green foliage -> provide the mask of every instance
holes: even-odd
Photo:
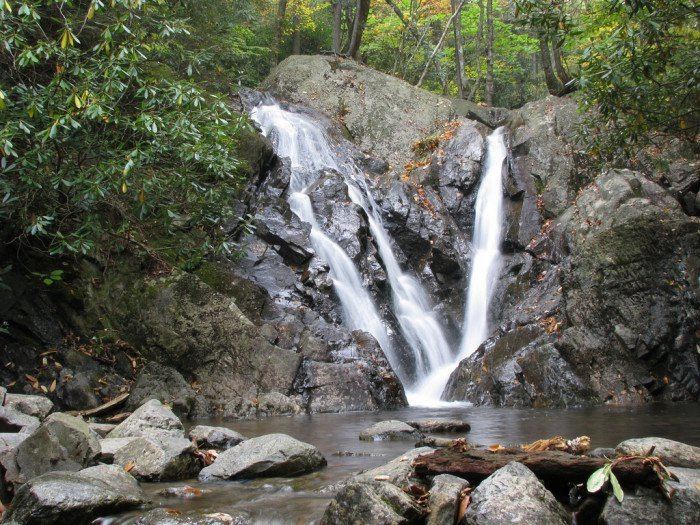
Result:
[[[177,18],[179,4],[162,0],[29,0],[11,5],[4,1],[0,24],[0,87],[3,105],[0,111],[0,219],[13,226],[14,241],[28,243],[51,254],[88,253],[121,239],[144,246],[150,231],[168,232],[195,227],[209,247],[220,246],[217,235],[221,223],[228,218],[227,206],[242,183],[241,163],[236,159],[236,137],[247,125],[240,116],[232,114],[222,100],[204,93],[192,80],[180,80],[177,68],[171,78],[153,65],[161,63],[177,66],[173,59],[177,44],[191,35],[185,20]]]
[[[655,132],[669,133],[693,143],[700,130],[700,49],[697,44],[700,39],[699,19],[700,9],[692,3],[681,0],[614,0],[607,2],[597,2],[597,8],[588,12],[584,18],[591,40],[582,51],[580,60],[581,74],[580,82],[585,106],[597,111],[589,123],[592,150],[604,160],[628,156],[632,146],[645,142]]]
[[[621,503],[624,497],[624,493],[617,478],[612,470],[613,463],[609,462],[599,469],[593,472],[589,477],[586,484],[587,491],[590,493],[594,493],[600,491],[607,482],[609,481],[616,499]]]

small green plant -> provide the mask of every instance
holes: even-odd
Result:
[[[594,493],[600,491],[603,487],[609,481],[616,499],[621,503],[624,497],[624,493],[619,482],[612,469],[614,465],[614,462],[610,462],[605,465],[591,474],[587,481],[586,486],[589,493]]]
[[[49,273],[45,274],[37,272],[33,272],[33,275],[38,276],[42,281],[45,285],[49,286],[57,282],[62,281],[63,274],[63,270],[54,270]]]

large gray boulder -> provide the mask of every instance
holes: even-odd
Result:
[[[626,492],[621,504],[612,494],[608,499],[600,516],[600,525],[688,525],[700,522],[700,470],[675,467],[670,470],[679,478],[678,482],[666,481],[667,489],[672,494],[669,502],[664,498],[657,489],[638,488],[632,493]]]
[[[235,446],[248,438],[231,429],[223,427],[217,427],[202,425],[197,425],[191,429],[188,435],[189,439],[196,444],[197,448],[206,449],[226,450]]]
[[[646,437],[626,440],[618,444],[614,451],[619,455],[647,455],[653,446],[653,456],[659,457],[665,466],[686,467],[696,469],[700,468],[700,448],[683,443],[664,438],[652,437]]]
[[[429,418],[410,421],[406,421],[408,425],[422,432],[429,433],[450,433],[469,432],[471,428],[470,424],[463,420],[452,418]]]
[[[310,444],[304,443],[284,434],[270,434],[246,440],[236,446],[221,453],[212,465],[205,468],[200,472],[199,479],[203,481],[246,479],[261,477],[296,476],[317,470],[326,465],[326,461],[317,448]]]
[[[128,510],[145,503],[147,499],[135,479],[118,467],[104,465],[86,469],[79,472],[50,472],[34,478],[23,485],[17,492],[2,523],[10,525],[22,525],[39,524],[43,525],[64,524],[87,525],[98,517]]]
[[[38,429],[16,447],[15,459],[19,472],[18,482],[23,482],[47,472],[58,471],[78,471],[95,463],[100,453],[100,446],[99,441],[82,419],[63,413],[55,413],[48,416]]]
[[[384,482],[371,482],[351,482],[343,486],[326,508],[321,523],[325,525],[355,524],[378,525],[403,525],[419,523],[424,513],[420,506],[405,492],[392,484]]]
[[[105,463],[112,463],[114,460],[114,455],[118,450],[132,442],[144,438],[136,437],[125,437],[121,438],[106,438],[100,440],[100,446],[101,450],[99,460]]]
[[[271,344],[261,335],[260,330],[238,307],[235,299],[217,291],[197,276],[189,273],[179,273],[162,279],[124,281],[124,277],[116,276],[102,287],[91,300],[91,309],[108,321],[148,359],[173,368],[198,383],[201,394],[210,402],[225,404],[232,399],[241,398],[252,399],[269,392],[287,393],[291,387],[300,362],[300,356],[292,350],[283,349]]]
[[[225,513],[217,512],[205,512],[189,511],[173,513],[172,509],[162,508],[159,508],[148,511],[137,519],[136,525],[252,525],[252,521],[247,513],[242,511],[231,513],[231,511]]]
[[[501,525],[505,523],[525,523],[533,525],[568,525],[571,517],[528,468],[518,462],[511,462],[481,482],[471,494],[471,502],[465,515],[466,525]]]
[[[14,394],[10,393],[5,396],[5,405],[13,408],[27,415],[35,417],[42,420],[48,416],[53,409],[53,402],[46,397],[38,395]]]
[[[402,440],[417,441],[424,436],[415,428],[401,421],[395,420],[388,420],[376,423],[359,433],[359,439],[363,441],[391,441]]]
[[[138,437],[119,447],[113,453],[113,463],[124,468],[128,468],[131,475],[140,480],[149,481],[172,481],[188,479],[196,476],[200,469],[200,463],[194,455],[195,447],[188,439],[163,437],[156,440]]]
[[[435,131],[439,122],[447,121],[453,113],[449,100],[413,86],[401,80],[361,65],[352,60],[327,56],[309,56],[293,55],[281,62],[270,74],[262,86],[282,99],[307,106],[343,122],[354,142],[364,151],[378,158],[385,159],[400,171],[404,163],[411,159],[411,145]]]
[[[184,438],[184,429],[181,421],[170,409],[165,406],[157,399],[151,399],[145,403],[140,407],[108,434],[108,438],[142,437],[155,439],[164,438]]]
[[[447,474],[435,476],[432,482],[429,495],[429,514],[426,525],[454,525],[456,522],[460,504],[462,491],[469,486],[467,481],[459,477]]]

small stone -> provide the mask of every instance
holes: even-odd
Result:
[[[26,415],[35,417],[41,420],[45,419],[53,409],[53,402],[49,399],[43,396],[35,395],[13,394],[7,394],[5,400],[5,405],[13,408]]]
[[[12,407],[6,406],[0,406],[0,432],[19,432],[30,433],[37,429],[41,423],[38,418],[23,413]]]
[[[190,439],[196,444],[198,448],[206,449],[225,450],[237,445],[246,439],[243,435],[230,429],[223,427],[217,427],[202,425],[197,425],[191,429],[188,435]]]
[[[162,438],[184,438],[184,431],[183,426],[179,418],[169,409],[156,399],[151,399],[140,407],[108,434],[108,438],[133,437],[142,437],[155,439]]]
[[[364,430],[359,434],[359,439],[365,441],[382,441],[387,440],[391,441],[398,440],[418,440],[422,438],[422,434],[413,427],[403,422],[396,420],[388,420],[379,422]]]
[[[153,481],[174,481],[192,478],[197,475],[200,465],[194,454],[194,446],[189,440],[182,438],[163,438],[156,440],[140,437],[119,448],[114,453],[113,458],[114,464],[122,467],[138,480]]]
[[[113,424],[103,423],[88,423],[88,427],[99,436],[104,439],[109,433],[115,429],[117,425]]]
[[[469,486],[467,481],[459,477],[447,474],[435,476],[430,489],[429,502],[430,513],[426,525],[454,525],[456,521],[460,503],[461,494],[464,489]]]

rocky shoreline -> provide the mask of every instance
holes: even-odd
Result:
[[[515,448],[497,445],[483,446],[468,442],[469,423],[447,417],[412,421],[385,420],[362,431],[357,438],[367,441],[397,440],[417,445],[388,463],[349,477],[320,490],[331,499],[320,522],[326,524],[456,524],[485,525],[516,521],[525,523],[682,524],[696,523],[700,518],[700,448],[662,438],[628,439],[611,449],[590,449],[588,437],[571,440],[552,438]],[[316,447],[280,433],[248,438],[228,428],[196,425],[186,435],[181,420],[156,398],[146,401],[118,425],[86,421],[82,417],[53,411],[53,404],[43,396],[8,394],[2,392],[4,402],[0,410],[0,470],[2,474],[2,501],[7,504],[2,523],[22,524],[100,523],[99,519],[129,511],[137,524],[186,524],[207,525],[252,523],[249,516],[218,512],[174,516],[165,508],[154,507],[140,484],[158,481],[180,482],[198,477],[201,482],[302,476],[324,468],[327,461]],[[594,470],[608,466],[620,479],[624,496],[615,495],[609,483],[590,493],[584,485]],[[163,491],[174,497],[201,497],[202,490],[179,485]],[[443,433],[464,435],[460,438],[440,438]]]

